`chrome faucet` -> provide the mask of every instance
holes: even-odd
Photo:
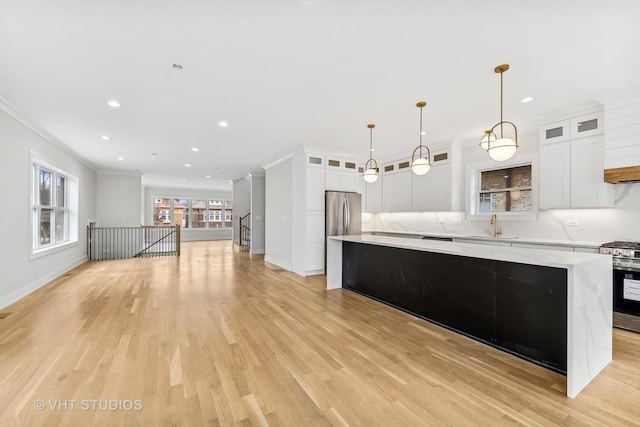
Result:
[[[492,214],[490,224],[494,225],[493,230],[493,237],[497,238],[502,232],[500,227],[498,223],[498,219],[496,213]]]

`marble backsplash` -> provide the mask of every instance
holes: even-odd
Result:
[[[595,209],[570,209],[539,211],[535,220],[511,220],[505,216],[498,215],[503,237],[514,237],[601,243],[617,240],[640,241],[640,182],[631,184],[619,184],[615,186],[615,207]],[[452,212],[425,212],[363,213],[362,231],[391,231],[491,236],[493,227],[486,218],[482,219],[471,218],[462,210]]]

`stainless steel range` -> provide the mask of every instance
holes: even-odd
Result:
[[[613,321],[615,327],[632,330],[636,332],[640,332],[640,242],[631,242],[616,241],[603,244],[600,248],[600,253],[605,254],[609,254],[613,256],[613,303],[614,317]]]

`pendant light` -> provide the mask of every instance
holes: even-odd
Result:
[[[503,64],[496,67],[493,71],[500,74],[500,122],[493,126],[490,130],[486,130],[480,144],[483,149],[487,150],[492,159],[498,161],[504,161],[512,157],[515,153],[518,147],[517,130],[516,126],[511,122],[503,121],[503,73],[509,69],[509,64]],[[504,136],[504,125],[509,125],[513,127],[514,135],[513,139]],[[495,129],[500,126],[500,137],[496,136]]]
[[[376,124],[368,124],[367,126],[370,130],[370,138],[369,159],[366,163],[364,168],[365,170],[363,175],[364,179],[367,183],[374,183],[378,178],[378,165],[376,160],[372,156],[373,149],[372,146],[372,131]]]
[[[419,102],[415,105],[420,109],[420,118],[419,141],[419,146],[415,148],[412,154],[411,163],[411,168],[413,172],[417,175],[424,175],[429,171],[431,167],[431,163],[430,159],[431,157],[429,148],[422,144],[422,137],[423,133],[422,128],[422,109],[426,106],[426,102]]]

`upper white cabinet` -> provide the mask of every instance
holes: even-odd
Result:
[[[305,182],[306,210],[324,211],[325,202],[324,198],[325,188],[325,158],[323,155],[310,153],[306,153],[306,162],[305,173],[306,177]]]
[[[357,182],[358,176],[356,161],[337,157],[327,156],[326,159],[327,159],[325,168],[326,184],[326,190],[333,191],[339,191],[356,192],[358,188]]]
[[[364,179],[362,174],[359,174],[359,179],[361,179],[364,184],[364,195],[363,212],[374,213],[382,212],[382,178],[380,174],[378,178],[375,182],[371,183],[367,183]]]
[[[570,141],[565,141],[551,144],[540,145],[539,152],[539,209],[550,209],[571,208],[571,148]]]
[[[571,124],[570,120],[565,120],[561,121],[555,122],[542,126],[540,129],[540,147],[549,143],[554,143],[566,141],[569,141],[571,137]]]
[[[602,111],[553,123],[540,127],[539,209],[580,208],[609,207],[613,206],[613,190],[611,185],[603,182],[604,156],[603,116]]]
[[[451,147],[443,149],[433,150],[431,153],[431,160],[432,166],[430,170],[427,174],[420,176],[412,173],[412,211],[448,211],[453,209],[452,202],[453,191],[452,184],[452,174],[453,170],[452,153]]]
[[[578,139],[571,141],[571,208],[613,207],[614,202],[614,196],[612,184],[605,183],[603,175],[604,167],[604,139],[603,135],[596,135]]]
[[[597,135],[604,134],[604,112],[600,111],[595,113],[584,115],[571,119],[571,140]]]
[[[403,159],[383,164],[380,172],[382,184],[382,210],[386,212],[403,212],[412,210],[412,173],[409,159]]]

